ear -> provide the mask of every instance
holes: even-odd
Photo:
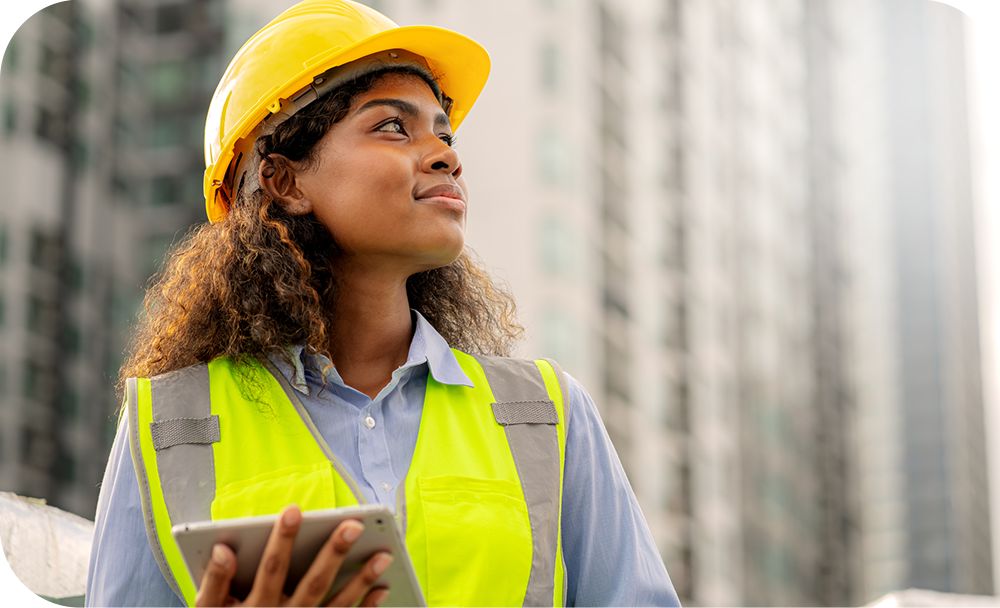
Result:
[[[312,211],[312,203],[298,186],[297,178],[297,163],[280,154],[271,154],[261,160],[258,170],[258,183],[272,199],[282,205],[290,215],[304,215]]]

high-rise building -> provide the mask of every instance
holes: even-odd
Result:
[[[858,285],[851,310],[856,343],[845,358],[856,381],[858,430],[853,440],[858,484],[861,540],[856,579],[865,599],[895,589],[918,587],[963,593],[993,593],[980,342],[974,227],[974,209],[964,17],[958,11],[933,2],[890,0],[878,3],[870,27],[881,42],[878,67],[856,86],[859,96],[874,88],[881,104],[877,123],[866,125],[881,130],[874,135],[855,137],[853,151],[873,159],[878,175],[863,167],[872,197],[844,200],[860,239],[854,245],[852,271]],[[874,146],[876,155],[861,149]]]
[[[53,5],[34,15],[19,29],[4,59],[0,88],[6,123],[0,143],[4,156],[4,179],[11,189],[3,211],[2,303],[7,315],[2,327],[3,426],[0,430],[0,487],[48,499],[52,504],[92,518],[119,402],[113,388],[130,328],[140,308],[143,286],[158,266],[166,247],[202,216],[201,176],[203,171],[201,141],[205,109],[222,69],[224,3],[170,0],[101,2],[80,0]]]
[[[967,140],[961,18],[952,10],[919,0],[880,1],[728,0],[610,2],[514,1],[487,6],[444,0],[381,0],[377,6],[402,23],[436,22],[468,33],[485,43],[495,62],[490,84],[459,136],[471,192],[470,243],[516,293],[529,334],[521,352],[556,357],[592,390],[683,601],[695,604],[859,604],[894,588],[910,586],[989,593],[985,495],[983,446],[978,359]],[[942,254],[940,278],[906,269],[918,252],[900,249],[917,218],[940,216],[936,238],[946,244],[919,251],[926,258]],[[961,574],[979,585],[963,587],[921,563],[962,554],[980,559]],[[933,377],[928,366],[944,359],[949,394],[917,388]],[[950,470],[935,490],[920,489],[927,463]],[[915,429],[919,402],[950,424]],[[947,515],[913,499],[922,491],[956,507]],[[914,174],[943,186],[920,190],[924,203],[910,203]],[[946,154],[915,142],[948,141]],[[930,521],[939,522],[937,541],[928,542]],[[945,195],[956,202],[947,212],[937,209]],[[962,404],[954,414],[942,406],[954,399]],[[892,213],[919,211],[903,222]],[[957,532],[944,544],[944,529]]]

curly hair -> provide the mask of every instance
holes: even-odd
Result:
[[[168,253],[163,269],[153,277],[144,297],[144,312],[134,330],[118,380],[119,391],[128,377],[149,377],[226,355],[236,360],[261,359],[292,344],[304,344],[309,352],[329,355],[330,322],[337,286],[334,263],[338,249],[334,236],[313,215],[291,216],[256,184],[256,171],[250,170],[246,183],[240,183],[236,199],[224,221],[198,226]],[[420,312],[454,348],[483,354],[507,355],[524,330],[517,322],[515,303],[509,292],[495,284],[467,247],[452,264],[412,275],[406,283],[410,307]],[[345,118],[355,98],[391,72],[418,76],[428,83],[444,107],[447,101],[430,74],[412,66],[392,66],[354,79],[325,95],[256,140],[252,168],[273,152],[308,165],[315,160],[315,146],[333,124]]]

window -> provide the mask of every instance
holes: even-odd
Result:
[[[67,55],[62,49],[56,49],[44,43],[40,48],[39,69],[41,73],[62,83],[68,80],[70,73],[70,67]]]
[[[156,32],[159,34],[167,34],[183,30],[187,22],[188,12],[192,10],[191,6],[186,3],[177,3],[175,4],[167,4],[157,7],[155,15],[156,25]]]
[[[0,71],[6,76],[11,76],[17,71],[19,50],[18,49],[19,46],[15,40],[11,40],[6,49],[3,53],[2,62],[0,65]]]
[[[550,42],[546,42],[542,46],[540,54],[541,84],[543,90],[549,93],[553,93],[557,92],[561,84],[561,73],[562,69],[561,60],[558,47],[554,44]]]
[[[547,274],[555,276],[571,276],[575,274],[578,266],[577,250],[573,233],[570,225],[554,214],[543,219],[540,228],[540,247],[542,268]]]
[[[540,180],[543,184],[557,186],[569,181],[570,156],[564,139],[558,130],[551,128],[543,128],[539,133],[537,144],[538,166]]]
[[[542,346],[544,354],[559,361],[564,368],[569,369],[577,368],[580,364],[579,357],[583,344],[581,329],[575,319],[564,310],[549,310],[544,313],[542,328]]]
[[[64,344],[68,353],[73,354],[79,354],[81,350],[82,342],[81,336],[79,328],[72,325],[65,326]]]
[[[3,114],[4,134],[8,136],[15,132],[17,124],[17,114],[15,104],[9,99],[4,101]]]
[[[148,84],[151,95],[156,101],[172,101],[184,97],[187,83],[190,79],[190,70],[185,70],[183,62],[175,62],[162,63],[153,67],[150,74]]]
[[[170,175],[153,177],[151,185],[151,203],[155,206],[163,206],[178,203],[182,196],[181,187],[178,177]]]
[[[41,268],[54,269],[58,261],[60,243],[56,235],[40,228],[36,228],[31,232],[30,253],[30,259],[33,264]]]
[[[68,135],[68,127],[65,115],[55,113],[47,108],[39,106],[36,110],[34,130],[36,137],[62,147]]]
[[[151,131],[151,145],[155,148],[163,148],[179,146],[184,143],[185,138],[178,120],[174,119],[172,120],[165,117],[162,117],[157,119],[152,126]]]

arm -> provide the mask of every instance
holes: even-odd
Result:
[[[568,377],[567,438],[562,515],[562,535],[567,574],[567,605],[600,606],[680,606],[679,601],[620,462],[591,398],[575,379]]]
[[[162,606],[179,607],[184,605],[181,599],[173,593],[164,578],[151,552],[144,526],[137,481],[129,450],[127,417],[123,416],[114,441],[98,499],[94,536],[90,558],[86,594],[86,606]]]

